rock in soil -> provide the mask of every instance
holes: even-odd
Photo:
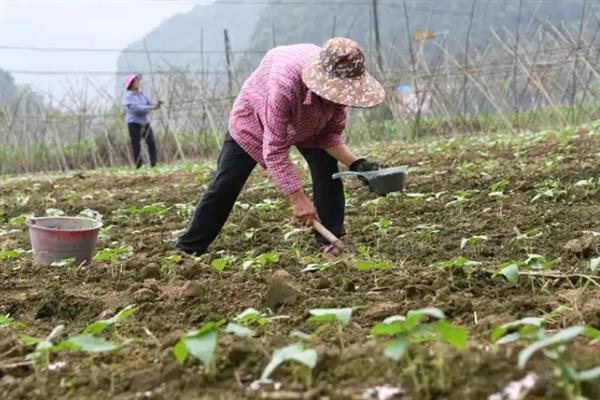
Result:
[[[141,288],[134,293],[133,296],[136,303],[140,303],[152,301],[156,299],[158,294],[154,291],[148,288]]]
[[[332,285],[330,280],[323,276],[322,276],[316,281],[315,286],[315,288],[318,289],[326,289],[331,288]]]
[[[386,317],[398,312],[401,306],[399,303],[389,302],[380,302],[382,303],[377,303],[372,306],[364,313],[364,317],[370,319],[379,319],[383,317]]]
[[[184,285],[181,291],[181,297],[188,298],[200,297],[204,292],[204,288],[203,287],[199,282],[195,281],[189,281]]]
[[[592,245],[592,237],[587,236],[577,239],[573,239],[567,242],[563,248],[569,253],[580,256],[586,257],[589,255]]]
[[[161,275],[161,268],[159,264],[158,263],[152,262],[147,265],[141,269],[140,274],[140,278],[143,279],[160,279]]]
[[[302,294],[301,288],[297,282],[295,282],[290,274],[282,270],[277,270],[272,276],[269,281],[269,285],[266,293],[264,297],[264,303],[265,307],[272,309],[280,305],[294,305],[298,299]]]

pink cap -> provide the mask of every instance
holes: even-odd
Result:
[[[125,89],[129,89],[130,86],[133,81],[137,78],[138,78],[138,75],[134,74],[130,74],[125,77]]]

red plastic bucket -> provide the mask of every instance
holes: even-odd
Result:
[[[38,218],[31,218],[26,221],[29,230],[34,257],[35,264],[40,265],[49,265],[55,261],[71,258],[75,258],[77,265],[90,261],[95,254],[96,243],[99,231],[102,226],[102,222],[91,219],[76,217],[42,217]]]

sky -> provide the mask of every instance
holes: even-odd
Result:
[[[122,49],[132,42],[141,38],[164,20],[177,14],[187,12],[204,1],[198,0],[0,0],[0,67],[9,71],[115,71],[119,53],[67,53],[28,51],[3,49],[2,46],[20,46],[74,48],[113,48]],[[56,96],[64,95],[68,86],[83,81],[84,77],[80,76],[76,78],[63,75],[38,75],[19,73],[13,73],[17,84],[31,84],[35,89],[45,92],[52,92]],[[114,77],[106,76],[95,76],[95,83],[112,90]]]

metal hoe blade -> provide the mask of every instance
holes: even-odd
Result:
[[[332,175],[333,180],[334,179],[345,177],[355,177],[360,176],[366,179],[372,191],[382,196],[392,192],[401,191],[405,184],[408,171],[407,166],[400,166],[398,167],[384,168],[374,171],[361,172],[347,171],[340,172]]]

